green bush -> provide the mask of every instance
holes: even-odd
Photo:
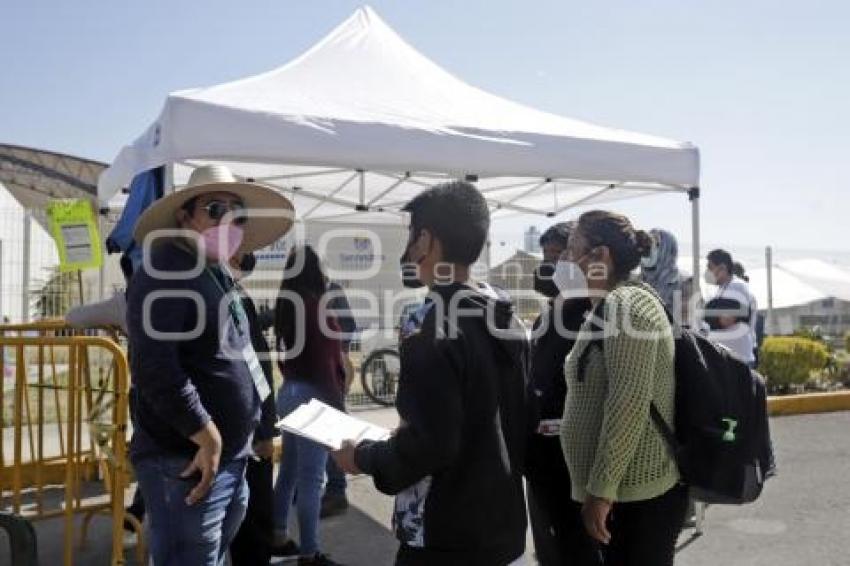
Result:
[[[845,334],[844,339],[844,347],[847,352],[850,353],[850,331],[849,331]]]
[[[823,342],[825,341],[820,328],[821,327],[815,326],[813,327],[802,327],[797,329],[793,334],[794,337],[805,338],[819,342]]]
[[[802,384],[808,381],[813,371],[825,368],[830,358],[827,347],[821,342],[806,338],[792,336],[790,337],[767,337],[761,348],[759,369],[767,378],[770,385],[774,387],[781,387]]]

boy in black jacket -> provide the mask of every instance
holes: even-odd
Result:
[[[527,341],[525,331],[513,315],[511,301],[488,286],[470,281],[470,266],[477,260],[489,232],[489,213],[485,199],[471,184],[458,182],[437,186],[417,196],[404,208],[411,215],[409,243],[402,261],[406,285],[426,284],[431,290],[417,319],[423,322],[401,342],[401,373],[396,405],[402,422],[389,441],[348,444],[332,455],[346,472],[371,474],[379,491],[396,496],[393,524],[401,544],[396,561],[397,565],[484,566],[505,566],[520,558],[524,552],[527,522],[522,477],[529,421],[527,413]]]
[[[562,298],[553,279],[559,258],[566,248],[569,237],[575,227],[575,222],[563,222],[554,225],[545,231],[539,241],[543,251],[543,260],[534,273],[534,289],[550,299],[548,305],[534,323],[532,336],[531,379],[535,397],[538,421],[528,444],[526,466],[530,518],[537,560],[541,566],[600,566],[602,562],[598,547],[586,532],[581,517],[581,504],[572,501],[570,476],[560,444],[560,424],[563,417],[566,392],[566,382],[564,376],[564,361],[574,344],[576,335],[591,307],[589,300],[582,298]]]

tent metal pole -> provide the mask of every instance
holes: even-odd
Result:
[[[512,204],[521,199],[530,195],[544,187],[551,182],[551,179],[547,178],[540,182],[535,184],[535,185],[516,196],[511,198],[505,202],[509,204]]]
[[[98,271],[98,300],[104,300],[105,284],[105,261],[102,261]],[[102,235],[104,234],[105,222],[105,214],[98,213],[97,216],[98,233]],[[102,254],[105,255],[105,249]]]
[[[366,209],[366,193],[365,170],[358,170],[359,175],[360,179],[359,192],[359,203],[360,205],[359,210],[363,210]]]
[[[331,197],[330,195],[317,193],[300,187],[287,188],[273,183],[265,183],[278,190],[285,192],[289,192],[293,195],[306,197],[326,203],[336,204],[347,209],[350,209],[356,205],[355,201]],[[350,180],[345,183],[350,183]]]
[[[310,217],[312,213],[338,194],[359,175],[356,173],[347,179],[339,186],[325,197],[319,199],[319,202],[302,215],[302,218],[306,219]]]
[[[539,181],[536,179],[529,181],[504,185],[495,186],[484,188],[479,191],[483,194],[490,194],[496,192],[513,189],[535,186],[539,185]]]
[[[614,184],[609,184],[603,188],[587,196],[554,210],[554,215],[556,216],[570,209],[581,205],[594,199],[599,196],[618,187]]]
[[[776,333],[773,306],[773,292],[772,271],[773,267],[772,252],[772,247],[768,245],[765,249],[766,259],[767,291],[767,298],[768,302],[767,307],[767,322],[766,327],[767,331],[767,335],[773,335]]]
[[[386,196],[402,184],[408,179],[410,174],[406,172],[405,176],[398,179],[394,182],[386,189],[370,200],[368,204],[369,207],[375,205],[378,201]]]
[[[431,184],[415,178],[418,174],[416,172],[408,171],[402,174],[378,171],[370,171],[371,174],[393,179],[402,179],[412,184],[425,188],[429,188]]]
[[[507,210],[538,216],[551,216],[547,212],[542,210],[498,201],[493,199],[485,199],[491,208],[491,215],[494,211]]]
[[[692,268],[693,272],[692,285],[692,292],[697,295],[701,295],[700,282],[701,284],[700,275],[700,222],[699,209],[700,187],[693,187],[688,190],[688,196],[691,203],[692,221]],[[686,299],[690,301],[692,297]]]
[[[3,299],[3,289],[6,289],[3,285],[3,277],[5,274],[5,269],[3,263],[3,242],[4,241],[0,240],[0,322],[5,318]]]
[[[174,190],[174,163],[170,162],[163,165],[163,195],[167,195]]]
[[[30,318],[30,294],[29,290],[30,284],[31,228],[31,211],[25,208],[23,215],[23,239],[21,283],[21,321],[25,323],[29,322]]]
[[[275,181],[311,177],[315,177],[325,175],[330,175],[344,173],[351,170],[350,169],[340,168],[335,168],[333,169],[326,169],[288,174],[275,175],[260,177],[254,177],[255,181],[262,182]]]

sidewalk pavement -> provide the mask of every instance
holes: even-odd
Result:
[[[850,412],[777,418],[772,420],[772,432],[778,459],[779,475],[768,483],[760,500],[751,505],[740,507],[715,506],[708,509],[704,536],[689,540],[692,531],[683,532],[677,566],[799,566],[809,564],[821,566],[844,566],[850,563],[850,544],[847,539],[850,528],[850,490],[846,487],[850,474]],[[349,496],[352,506],[347,514],[323,521],[321,531],[322,548],[336,560],[351,566],[380,566],[392,564],[397,545],[389,529],[392,500],[376,491],[369,477],[357,477],[350,480]],[[77,553],[76,565],[98,565],[109,564],[109,519],[98,518],[93,521],[87,549]],[[52,566],[61,564],[62,520],[50,520],[36,523],[41,564]],[[356,412],[357,416],[385,426],[392,426],[398,421],[393,409]],[[8,541],[0,534],[0,564],[8,564]],[[529,541],[526,563],[532,565],[532,548]],[[127,564],[135,564],[132,552],[127,552]]]

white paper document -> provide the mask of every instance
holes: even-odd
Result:
[[[91,238],[87,224],[79,224],[77,225],[64,225],[60,227],[61,232],[64,239],[67,261],[73,263],[81,263],[91,261],[93,252]]]
[[[309,439],[335,450],[339,449],[345,440],[351,440],[356,444],[364,440],[384,440],[390,436],[389,430],[350,416],[316,399],[312,399],[309,403],[303,404],[284,418],[278,421],[276,426],[283,430]]]

